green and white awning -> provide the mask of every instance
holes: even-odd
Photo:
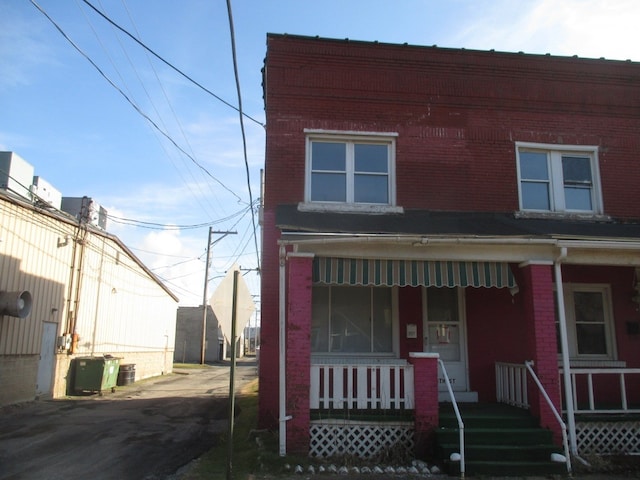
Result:
[[[340,285],[387,286],[466,287],[476,287],[515,288],[517,284],[508,264],[500,262],[472,262],[404,260],[360,259],[320,257],[315,257],[313,264],[313,283]]]

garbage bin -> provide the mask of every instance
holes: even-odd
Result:
[[[117,381],[117,386],[122,386],[129,385],[135,382],[135,370],[136,364],[123,364],[119,366],[119,371]]]
[[[114,392],[119,370],[119,357],[80,357],[76,359],[76,367],[74,385],[74,390],[79,393],[85,391],[102,393],[105,390],[110,389]]]

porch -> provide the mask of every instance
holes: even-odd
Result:
[[[357,273],[359,268],[337,268],[341,275],[337,282],[340,295],[332,295],[327,286],[316,285],[314,265],[330,265],[315,260],[313,255],[295,252],[287,255],[288,276],[282,275],[289,285],[287,300],[282,302],[281,331],[283,348],[280,360],[286,395],[281,402],[280,426],[287,431],[280,436],[291,444],[291,451],[318,457],[337,455],[355,455],[367,458],[397,448],[420,453],[432,449],[439,424],[439,386],[451,383],[438,381],[439,358],[437,353],[422,353],[427,339],[435,337],[429,326],[429,306],[439,305],[429,298],[430,288],[444,285],[406,285],[392,276],[391,289],[377,295],[360,287],[345,287],[346,272]],[[551,431],[556,445],[562,444],[562,426],[566,420],[574,443],[576,434],[573,410],[560,412],[558,422],[551,407],[563,405],[558,366],[553,277],[562,284],[560,276],[554,277],[550,264],[526,264],[518,270],[521,292],[517,295],[505,288],[465,288],[470,285],[451,282],[461,293],[455,308],[442,310],[468,316],[469,360],[460,376],[467,375],[472,384],[464,384],[479,390],[481,402],[502,402],[531,412],[538,425]],[[504,380],[501,373],[492,371],[497,360],[526,356],[533,359],[543,388],[536,388],[529,377],[514,374]],[[460,320],[458,330],[441,344],[461,346],[457,352],[465,353],[466,344],[458,341],[464,325]],[[332,312],[350,312],[350,322],[334,329]],[[365,292],[358,311],[354,306],[357,293]],[[504,387],[509,395],[492,391],[495,384]],[[640,398],[627,384],[625,391],[633,398]],[[397,343],[388,342],[378,345],[375,341],[391,339]],[[458,449],[462,452],[466,443],[462,440]],[[440,321],[455,327],[450,319]],[[342,342],[335,341],[338,334],[344,337]],[[316,335],[319,326],[324,336]],[[609,272],[594,272],[604,276]],[[356,338],[367,342],[355,343]]]
[[[640,454],[640,369],[632,368],[623,368],[584,367],[570,369],[567,376],[561,367],[559,371],[561,393],[566,393],[564,379],[569,378],[571,397],[568,403],[565,395],[562,396],[562,415],[568,426],[572,449],[580,455],[595,454],[601,455],[620,454]],[[525,364],[496,363],[496,398],[498,402],[526,409],[530,408],[529,397],[529,383]]]
[[[437,355],[416,354],[407,361],[400,359],[330,358],[317,359],[311,364],[310,413],[310,457],[329,457],[337,455],[350,455],[371,459],[390,451],[411,455],[427,435],[430,442],[434,440],[434,432],[442,422],[442,404],[438,402],[437,373],[433,368],[439,368]],[[614,368],[572,368],[570,374],[573,396],[571,403],[574,422],[569,419],[565,400],[555,426],[559,428],[564,425],[579,454],[623,454],[640,453],[640,397],[635,386],[640,378],[640,369]],[[526,365],[498,361],[495,365],[496,385],[496,405],[502,404],[525,411],[531,411],[531,397],[540,391]],[[495,408],[472,407],[466,404],[460,411],[463,429],[469,430],[474,418],[483,416],[487,410],[494,416]],[[555,452],[562,453],[561,438],[556,436]],[[455,451],[464,451],[465,439]],[[431,372],[431,381],[423,375]],[[561,379],[564,372],[561,368],[558,372]],[[449,411],[455,410],[450,402]],[[545,451],[554,449],[549,445]]]
[[[448,388],[450,402],[442,403],[438,401],[438,367],[448,382],[445,365],[436,354],[413,353],[407,361],[399,359],[339,359],[327,358],[320,362],[317,358],[311,366],[310,421],[310,457],[354,456],[375,461],[397,458],[417,458],[434,460],[452,473],[465,472],[465,450],[468,457],[469,472],[477,473],[524,472],[537,472],[542,475],[567,472],[567,468],[562,461],[553,461],[551,455],[556,453],[563,460],[563,448],[553,443],[553,435],[550,429],[540,428],[538,420],[527,410],[504,404],[457,404],[455,394]],[[428,457],[420,455],[425,453],[424,446],[428,446]]]

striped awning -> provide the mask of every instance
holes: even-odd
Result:
[[[508,264],[500,262],[419,261],[415,260],[351,259],[347,258],[314,257],[313,266],[313,282],[322,284],[378,286],[477,287],[513,288],[517,286],[515,279]]]

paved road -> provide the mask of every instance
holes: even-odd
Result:
[[[166,478],[213,446],[219,432],[226,432],[228,427],[229,365],[215,365],[199,369],[177,370],[172,374],[119,387],[112,393],[35,402],[0,408],[0,479],[51,480],[76,478],[149,480]],[[256,377],[255,361],[251,358],[239,360],[235,378],[236,390]]]

